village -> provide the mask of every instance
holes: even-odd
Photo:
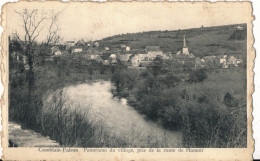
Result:
[[[228,69],[243,66],[244,60],[237,56],[223,53],[216,55],[205,56],[201,58],[196,56],[192,53],[189,50],[188,46],[186,42],[186,37],[187,36],[183,35],[183,43],[182,50],[174,52],[168,52],[164,53],[159,46],[148,46],[144,49],[135,49],[122,43],[120,46],[115,46],[111,49],[108,47],[101,48],[98,41],[84,42],[84,40],[74,41],[67,41],[62,44],[53,45],[50,49],[50,54],[44,56],[45,61],[53,61],[55,57],[59,57],[66,54],[76,54],[86,59],[81,60],[80,64],[86,64],[87,61],[92,60],[103,64],[104,65],[116,65],[119,61],[123,62],[130,68],[145,68],[150,65],[153,60],[158,57],[164,60],[168,60],[174,64],[176,64],[176,71],[188,69],[192,70],[195,69],[205,68],[214,69],[219,68]],[[25,69],[29,69],[28,64],[28,59],[23,55],[14,52],[10,55],[19,62],[20,62],[24,65]]]
[[[81,40],[77,42],[72,41],[68,41],[61,45],[56,45],[51,48],[51,57],[60,56],[64,54],[80,54],[88,60],[94,60],[100,62],[104,65],[115,64],[119,61],[124,62],[130,67],[137,67],[141,68],[146,67],[157,57],[165,60],[169,60],[173,63],[178,64],[182,68],[196,69],[201,68],[212,68],[210,67],[224,68],[224,69],[237,67],[243,65],[244,60],[235,56],[223,54],[215,56],[216,55],[206,56],[201,58],[195,57],[193,53],[189,52],[189,49],[186,42],[186,37],[184,34],[183,39],[183,46],[181,51],[164,53],[159,46],[148,46],[144,49],[132,49],[132,47],[122,44],[111,49],[108,47],[101,49],[98,42],[85,42]],[[65,50],[61,50],[62,46],[65,46]]]

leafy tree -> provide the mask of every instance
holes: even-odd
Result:
[[[158,57],[156,57],[153,62],[148,68],[149,72],[150,70],[151,72],[154,76],[156,76],[163,73],[163,62],[162,58]]]
[[[207,78],[207,74],[205,69],[197,69],[199,70],[192,71],[190,74],[189,78],[189,82],[191,82],[196,83],[201,82]]]

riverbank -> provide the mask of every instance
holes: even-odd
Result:
[[[124,140],[125,145],[119,144],[110,145],[109,147],[153,147],[161,147],[165,148],[174,147],[182,147],[182,135],[180,131],[171,131],[163,129],[160,125],[146,119],[145,116],[139,113],[132,107],[128,105],[125,99],[121,99],[114,97],[111,92],[111,88],[114,88],[112,83],[108,81],[103,81],[90,84],[82,84],[65,88],[63,93],[64,97],[68,97],[69,102],[73,105],[71,110],[77,110],[82,113],[86,113],[86,119],[94,125],[95,127],[102,126],[102,132],[108,135],[108,140],[111,138],[116,138],[120,140]]]
[[[185,72],[181,73],[182,75],[186,73],[186,78],[182,81],[182,77],[167,70],[167,64],[165,68],[157,69],[149,68],[142,73],[138,74],[128,69],[119,71],[112,77],[112,81],[115,85],[116,89],[112,90],[114,96],[122,97],[127,99],[129,104],[142,114],[146,115],[149,120],[152,120],[158,124],[162,124],[167,129],[172,130],[181,129],[183,138],[183,147],[246,147],[246,107],[244,106],[246,103],[246,71],[243,67],[238,70],[232,69],[221,69],[214,71],[202,71],[198,70]],[[235,119],[240,124],[234,124],[230,125]],[[191,80],[202,80],[194,82]],[[156,70],[158,74],[152,70]]]
[[[90,123],[83,120],[81,114],[72,112],[66,116],[71,122],[67,128],[71,130],[66,133],[61,132],[65,126],[61,126],[60,115],[57,114],[63,106],[62,103],[56,106],[50,105],[49,111],[45,112],[43,108],[44,104],[44,98],[50,94],[60,90],[67,86],[80,84],[88,82],[89,83],[93,83],[100,80],[109,80],[111,75],[116,68],[122,68],[122,66],[105,66],[95,61],[87,60],[85,65],[80,63],[83,58],[73,55],[66,55],[59,57],[51,62],[45,62],[34,67],[34,82],[33,86],[28,87],[28,81],[26,77],[27,72],[18,66],[11,66],[10,71],[10,79],[9,88],[10,93],[9,116],[9,120],[16,122],[29,129],[31,129],[41,134],[46,135],[55,140],[61,145],[76,146],[82,145],[77,140],[80,130],[75,134],[75,128],[89,128],[90,131],[94,131],[95,127],[91,127]],[[88,145],[84,143],[84,146],[90,146],[94,144],[93,142]],[[75,123],[82,124],[74,128]],[[64,140],[66,134],[68,135],[66,140]],[[54,128],[47,128],[52,127]]]

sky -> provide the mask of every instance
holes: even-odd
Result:
[[[217,3],[209,5],[209,3],[197,3],[193,4],[183,3],[158,2],[154,3],[148,2],[109,2],[104,3],[98,2],[91,2],[85,3],[79,2],[75,3],[53,2],[46,3],[36,2],[21,2],[7,5],[7,25],[8,33],[12,33],[16,31],[21,35],[23,34],[23,30],[21,18],[15,11],[21,11],[26,8],[27,10],[38,9],[39,13],[44,13],[48,15],[51,13],[55,13],[60,29],[59,34],[63,37],[63,41],[84,39],[85,41],[94,40],[98,40],[110,36],[126,33],[132,33],[145,31],[164,30],[172,30],[194,28],[201,27],[225,25],[232,24],[247,23],[252,21],[248,19],[248,15],[252,15],[249,9],[240,3],[235,3],[231,5],[227,5],[223,3]],[[37,40],[40,41],[45,40],[49,21],[47,19],[44,23],[44,28]],[[250,7],[250,3],[248,3],[247,7]]]

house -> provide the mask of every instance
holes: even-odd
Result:
[[[110,63],[113,64],[117,63],[117,60],[116,59],[112,59],[111,58]]]
[[[75,42],[73,41],[67,41],[66,44],[66,50],[70,50],[72,46],[75,46]]]
[[[109,65],[109,60],[103,60],[100,62],[104,65]]]
[[[57,55],[62,55],[62,52],[59,50],[55,52],[54,55],[59,56]]]
[[[226,64],[226,61],[227,55],[223,55],[225,56],[221,56],[219,60],[220,60],[219,63],[222,64]]]
[[[85,42],[82,38],[82,40],[79,40],[76,44],[76,46],[79,46],[84,47],[85,46]]]
[[[92,54],[91,56],[90,54],[90,59],[95,60],[101,57],[97,54]]]
[[[95,60],[95,61],[100,62],[102,62],[104,60],[98,55]]]
[[[243,30],[244,28],[240,26],[239,26],[234,27],[238,30]]]
[[[83,47],[77,46],[72,46],[71,49],[71,53],[78,53],[83,51]]]
[[[24,64],[28,64],[28,60],[27,56],[22,55],[22,63]]]
[[[99,47],[99,43],[97,42],[95,42],[94,45],[95,47]]]
[[[109,59],[116,60],[117,56],[116,54],[112,54],[108,57],[111,58]]]
[[[219,67],[226,68],[228,68],[227,61],[227,55],[219,55],[221,56],[217,56],[216,60],[217,59],[216,61],[219,63]],[[218,60],[219,60],[219,61],[218,62]]]
[[[202,63],[200,58],[198,57],[196,58],[195,59],[195,69],[198,69],[204,67],[203,63]]]
[[[243,59],[238,59],[237,58],[236,63],[239,64],[243,63]]]
[[[130,47],[128,46],[126,46],[126,51],[130,51]]]
[[[228,59],[227,64],[230,66],[234,66],[232,65],[237,66],[239,66],[237,64],[237,60],[234,56],[230,56]]]
[[[121,48],[125,49],[127,46],[123,44],[121,44]]]
[[[109,51],[110,49],[107,47],[105,47],[105,51]]]
[[[206,56],[202,58],[203,60],[201,61],[206,62],[213,63],[215,61],[216,57],[217,56]]]
[[[159,46],[148,46],[146,47],[147,57],[149,61],[150,61],[154,59],[158,56],[160,56],[164,59],[168,58],[167,57],[162,51]]]
[[[147,54],[135,54],[137,55],[132,55],[130,58],[130,63],[131,61],[132,65],[137,67],[138,66],[139,66],[142,61],[148,61],[148,59]]]
[[[171,54],[170,56],[170,60],[174,63],[180,64],[181,65],[185,65],[185,66],[189,64],[190,64],[191,67],[192,65],[194,69],[195,65],[195,56],[192,54],[187,55],[183,54]],[[201,60],[201,63],[203,63],[203,60]]]
[[[218,60],[217,56],[206,56],[202,58],[201,61],[203,66],[207,68],[214,69],[216,69],[219,65],[219,61],[221,60]]]
[[[54,45],[51,49],[51,55],[55,54],[55,52],[59,51],[59,47],[55,46]]]
[[[124,62],[125,62],[129,61],[130,57],[132,54],[120,54],[119,56],[119,60],[123,61]]]

